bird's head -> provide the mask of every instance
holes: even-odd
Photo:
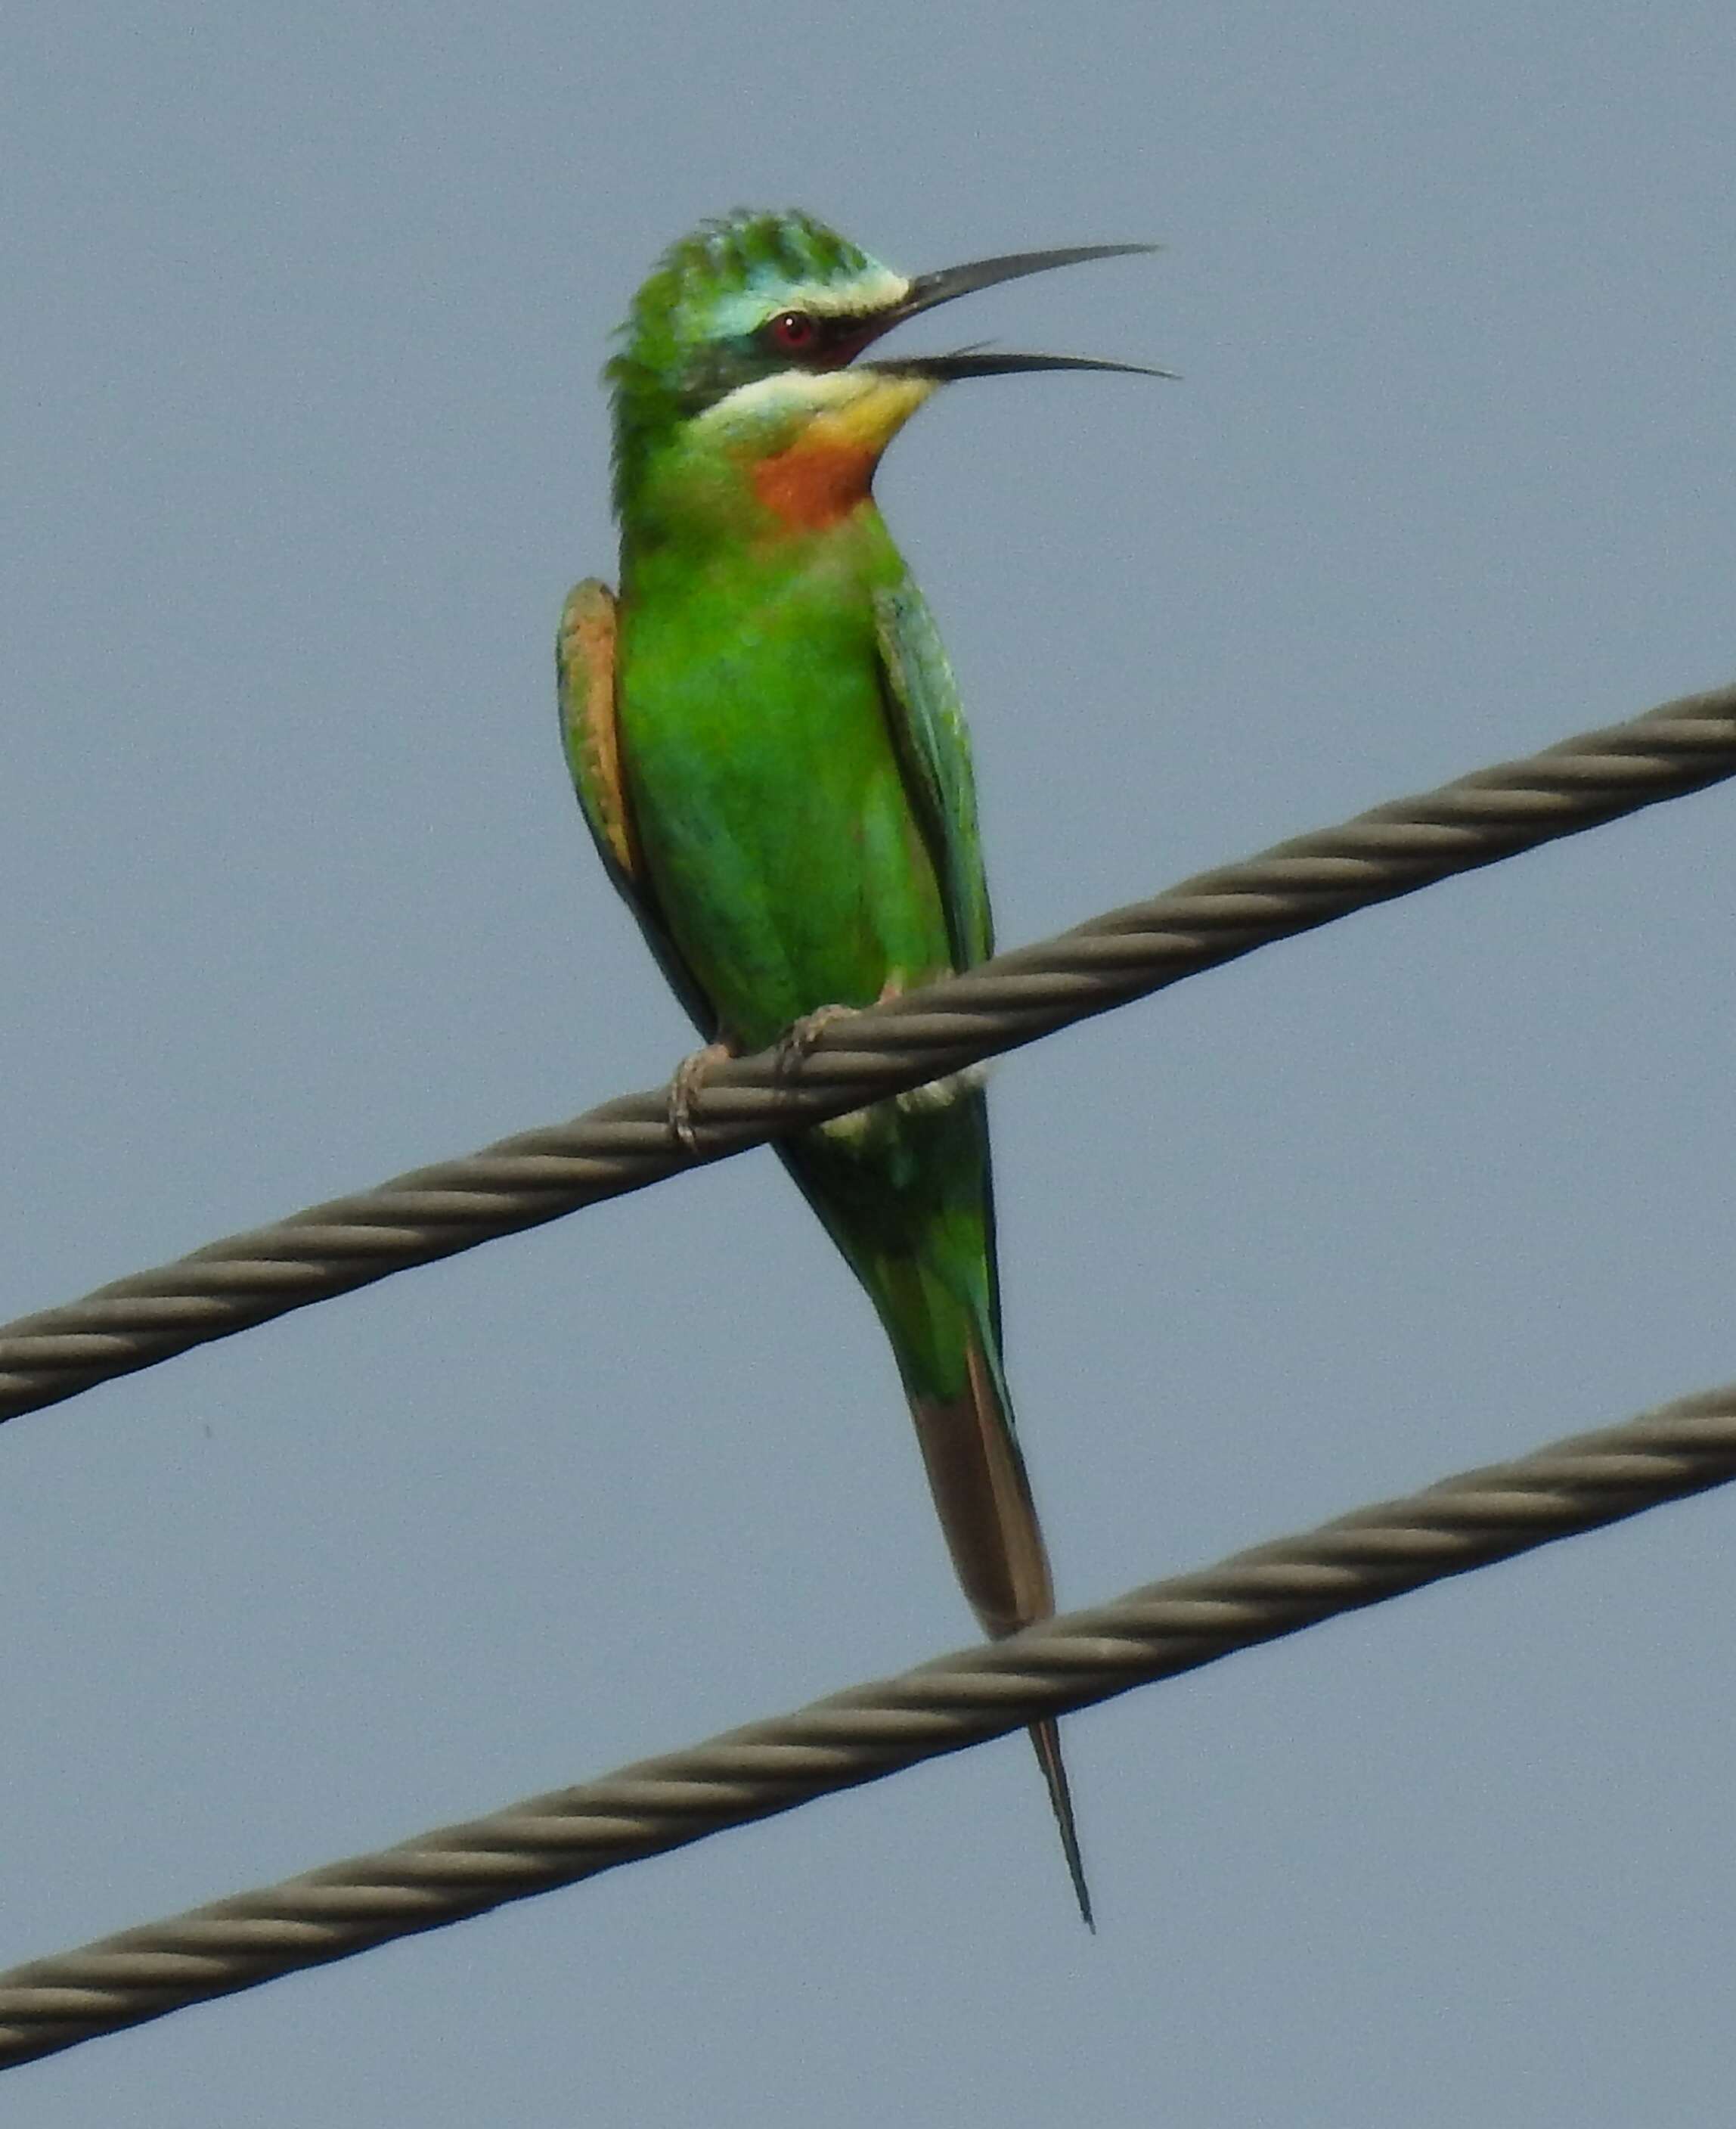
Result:
[[[946,355],[858,361],[865,350],[898,324],[957,297],[1010,279],[1080,261],[1151,250],[1146,245],[1096,245],[1006,255],[908,279],[806,214],[740,212],[702,226],[669,249],[638,293],[606,373],[614,393],[617,507],[630,509],[655,461],[673,452],[696,471],[725,464],[752,473],[763,499],[797,523],[865,493],[875,464],[892,436],[939,384],[958,379],[1037,370],[1113,370],[1163,375],[1134,365],[1078,357],[1004,353],[975,347]]]

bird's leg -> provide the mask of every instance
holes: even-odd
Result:
[[[778,1039],[775,1050],[775,1071],[782,1077],[797,1071],[811,1052],[825,1027],[843,1019],[853,1017],[861,1009],[839,1003],[825,1003],[792,1023]]]
[[[775,1053],[775,1069],[781,1076],[797,1070],[811,1053],[824,1030],[838,1021],[855,1016],[862,1008],[839,1003],[825,1003],[792,1022],[778,1039]],[[906,986],[902,971],[894,970],[887,978],[874,1003],[879,1005],[902,994]]]
[[[718,1065],[740,1054],[734,1042],[726,1036],[712,1041],[684,1058],[672,1077],[666,1117],[670,1133],[689,1155],[698,1151],[693,1112],[695,1100],[707,1076]]]

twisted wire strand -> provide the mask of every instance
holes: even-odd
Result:
[[[1105,1606],[1060,1617],[1002,1642],[975,1647],[578,1786],[530,1798],[491,1817],[439,1829],[380,1853],[361,1856],[0,1973],[0,2067],[15,2065],[181,2008],[567,1884],[993,1737],[1415,1589],[1713,1487],[1736,1477],[1736,1383],[1663,1407],[1629,1423],[1558,1441],[1522,1459],[1463,1474],[1398,1500],[1361,1509],[1303,1535],[1242,1551],[1212,1568],[1155,1583]]]
[[[1736,685],[1673,702],[1631,722],[1585,735],[1273,847],[927,988],[827,1025],[797,1070],[772,1050],[718,1067],[694,1107],[699,1150],[690,1156],[671,1137],[666,1088],[621,1098],[560,1125],[534,1130],[235,1236],[0,1327],[0,1421],[59,1402],[108,1379],[405,1269],[537,1225],[938,1077],[1336,918],[1736,774]]]

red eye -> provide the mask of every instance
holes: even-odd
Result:
[[[765,330],[773,345],[787,351],[798,352],[808,350],[816,345],[820,336],[817,321],[809,314],[796,311],[791,311],[774,316]]]

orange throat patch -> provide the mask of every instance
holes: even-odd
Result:
[[[865,443],[825,434],[817,422],[801,440],[782,452],[759,460],[751,469],[751,483],[759,501],[790,530],[819,531],[838,522],[867,499],[880,451]]]

